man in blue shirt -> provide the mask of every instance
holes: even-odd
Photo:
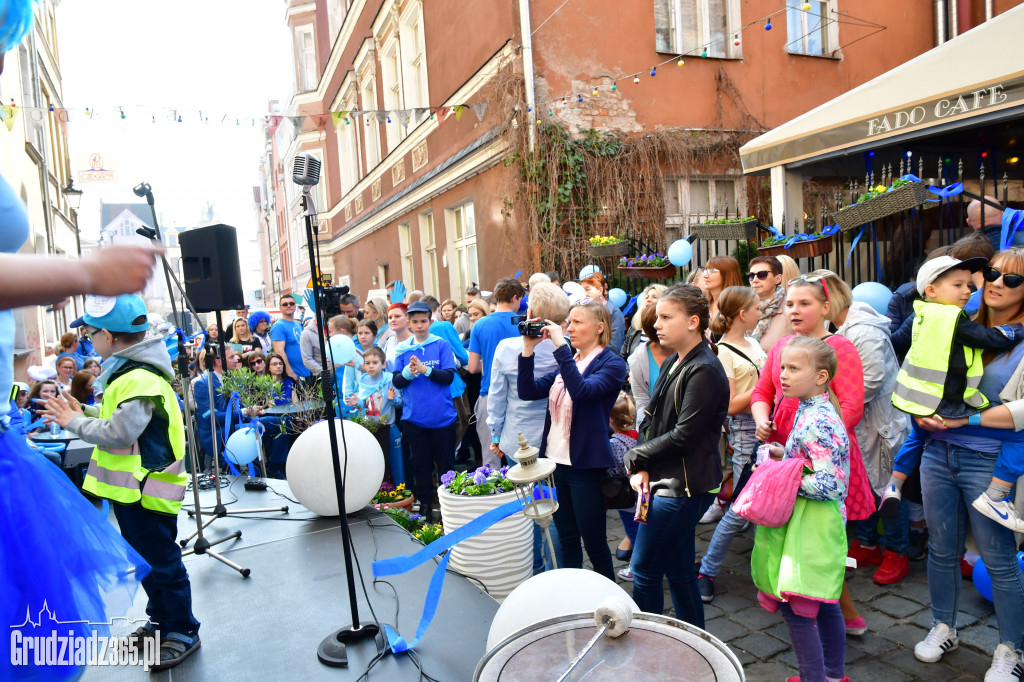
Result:
[[[270,336],[274,352],[281,356],[284,360],[286,374],[296,382],[311,376],[311,372],[306,368],[302,360],[300,345],[300,339],[303,328],[301,322],[294,320],[297,302],[293,294],[284,294],[280,300],[281,318],[271,327]]]
[[[470,338],[468,372],[482,374],[480,396],[475,406],[476,424],[477,431],[481,444],[485,445],[492,442],[492,435],[487,423],[487,395],[490,385],[490,374],[495,352],[499,343],[506,338],[519,337],[518,326],[511,321],[517,314],[526,291],[522,284],[514,278],[502,278],[496,285],[492,296],[497,306],[495,312],[481,319],[473,327]],[[489,450],[483,450],[482,457],[484,464],[489,463],[496,468],[500,467],[500,458]]]

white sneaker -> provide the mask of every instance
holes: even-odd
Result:
[[[1019,682],[1024,671],[1021,657],[1010,643],[1002,643],[996,648],[992,664],[984,678],[984,682]]]
[[[979,497],[972,502],[973,508],[997,523],[1018,533],[1024,533],[1024,522],[1011,502],[1009,497],[999,501],[994,500],[984,491]]]
[[[706,524],[715,523],[723,517],[725,512],[725,506],[716,498],[712,504],[701,518],[698,524]]]
[[[930,631],[924,640],[916,645],[914,652],[916,658],[923,662],[931,663],[938,662],[944,653],[958,648],[959,641],[954,630],[944,623],[937,623]]]

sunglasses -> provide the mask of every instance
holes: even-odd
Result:
[[[1003,273],[990,265],[985,265],[982,270],[984,279],[989,282],[995,283],[1001,276],[1005,286],[1012,289],[1021,286],[1024,282],[1024,275],[1013,273]]]
[[[826,303],[829,301],[829,295],[825,279],[822,275],[812,274],[803,274],[798,277],[789,281],[788,285],[792,286],[797,283],[802,282],[821,285],[825,296]]]
[[[755,279],[762,280],[766,280],[772,273],[766,269],[765,271],[751,272],[748,273],[747,277],[749,281],[754,281]]]
[[[260,358],[258,358],[251,361],[250,362],[250,366],[255,366],[259,365],[264,364],[264,360]]]
[[[719,269],[715,268],[708,268],[703,271],[704,275],[719,273],[720,271]]]
[[[289,303],[290,302],[282,302],[279,307],[293,307],[297,305],[293,302]]]

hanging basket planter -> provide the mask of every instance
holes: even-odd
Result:
[[[700,224],[695,227],[695,232],[700,238],[710,240],[739,240],[743,241],[755,239],[757,235],[757,220],[752,219],[735,222],[724,223]]]
[[[589,244],[587,246],[588,252],[592,258],[622,257],[627,255],[629,246],[627,240],[612,244],[597,245]]]
[[[669,265],[657,267],[632,267],[620,266],[618,269],[625,277],[630,278],[639,279],[643,278],[650,279],[672,279],[676,274],[676,266],[669,264]]]
[[[768,246],[760,246],[757,250],[760,256],[771,256],[786,255],[792,258],[808,258],[821,256],[831,252],[833,248],[833,238],[829,236],[823,236],[816,239],[795,242],[787,249],[784,242]]]
[[[842,209],[835,214],[835,221],[843,231],[853,230],[861,225],[918,207],[926,202],[928,191],[926,183],[919,181],[906,183],[892,190]]]

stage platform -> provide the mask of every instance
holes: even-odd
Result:
[[[248,680],[357,680],[377,652],[372,641],[349,647],[349,668],[330,668],[319,663],[316,653],[321,639],[351,622],[341,537],[337,518],[321,518],[286,497],[293,497],[285,481],[269,480],[272,491],[244,491],[244,478],[229,477],[231,484],[221,490],[228,509],[288,506],[290,511],[225,517],[214,522],[205,531],[210,542],[240,529],[243,537],[214,547],[227,558],[252,570],[248,578],[211,557],[188,556],[185,561],[191,580],[195,614],[201,623],[201,648],[177,668],[151,676],[155,679],[209,681]],[[394,627],[411,642],[421,617],[427,586],[435,566],[433,560],[408,573],[386,579],[395,589],[380,580],[374,585],[370,565],[376,559],[415,553],[422,545],[382,513],[369,508],[347,517],[368,597],[357,584],[359,617],[365,622],[375,619]],[[433,623],[416,648],[424,673],[443,682],[470,681],[477,662],[484,655],[487,634],[498,604],[470,580],[449,571]],[[408,655],[387,655],[373,667],[368,679],[385,681],[418,680],[419,672]],[[83,680],[140,680],[149,677],[139,668],[92,668],[86,671]],[[183,511],[179,517],[179,539],[193,533],[196,522]],[[129,614],[133,618],[145,617],[145,594],[141,589]],[[205,490],[201,496],[204,507],[214,505],[214,492]]]

